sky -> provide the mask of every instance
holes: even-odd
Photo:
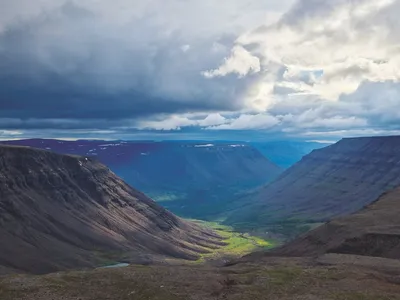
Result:
[[[65,138],[142,139],[230,139],[234,140],[289,139],[334,141],[343,137],[400,134],[400,0],[201,0],[0,0],[0,139],[16,139],[30,137]]]

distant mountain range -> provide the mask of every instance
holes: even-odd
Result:
[[[303,156],[307,155],[314,150],[317,149],[323,148],[330,145],[329,143],[325,142],[311,142],[289,141],[267,141],[265,142],[250,142],[249,144],[256,148],[258,150],[265,156],[273,162],[282,168],[286,169],[290,167],[301,160]]]
[[[124,253],[127,260],[136,262],[151,261],[153,257],[171,257],[193,260],[198,259],[201,253],[205,253],[223,244],[213,231],[204,229],[193,223],[182,220],[160,206],[142,193],[126,184],[105,166],[91,158],[58,154],[33,148],[1,145],[0,153],[0,266],[9,269],[34,273],[44,273],[73,268],[92,267],[103,264],[110,260],[109,255]]]
[[[305,224],[316,224],[327,221],[335,217],[356,212],[376,199],[383,193],[400,185],[400,137],[347,138],[327,147],[313,151],[293,166],[280,175],[278,179],[246,196],[242,207],[232,212],[230,216],[226,222],[241,228],[263,228],[268,227],[278,231],[289,232],[296,232],[296,228]],[[300,232],[309,228],[305,226]]]
[[[132,186],[144,192],[159,202],[165,207],[182,216],[193,218],[213,218],[225,212],[227,208],[231,208],[233,199],[240,201],[238,194],[263,185],[274,179],[281,173],[282,169],[270,161],[252,146],[244,143],[234,143],[220,142],[216,143],[191,141],[187,142],[136,142],[118,141],[112,142],[87,140],[69,141],[33,139],[26,140],[2,142],[6,144],[22,145],[40,148],[60,153],[80,155],[94,157],[106,165],[114,172]]]

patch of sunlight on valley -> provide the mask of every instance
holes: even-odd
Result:
[[[266,239],[259,237],[249,235],[251,234],[245,233],[235,232],[232,227],[228,226],[222,225],[216,222],[210,222],[198,220],[189,220],[200,225],[211,229],[218,233],[223,238],[226,245],[219,248],[210,253],[204,254],[201,257],[197,262],[201,263],[210,260],[225,258],[235,258],[243,256],[256,251],[268,250],[277,246],[279,242],[272,240]]]

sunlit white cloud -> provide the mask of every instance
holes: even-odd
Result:
[[[270,26],[263,25],[239,37],[232,49],[230,56],[226,57],[220,66],[213,70],[209,70],[205,75],[222,76],[237,74],[244,78],[251,76],[253,79],[244,98],[250,109],[260,110],[260,107],[280,120],[282,131],[298,133],[305,135],[320,134],[325,131],[346,135],[350,133],[358,134],[379,134],[385,132],[397,133],[390,129],[394,122],[400,120],[399,108],[400,70],[400,22],[397,16],[400,12],[400,0],[359,0],[355,1],[341,0],[333,2],[322,0],[310,1],[302,0],[297,2],[279,22]],[[259,67],[255,68],[255,61],[259,61]],[[343,131],[328,131],[331,129],[342,129]],[[309,130],[319,128],[317,133]],[[235,51],[239,48],[246,52]],[[363,128],[361,132],[354,128]]]
[[[239,117],[230,119],[227,120],[226,124],[223,124],[215,126],[210,126],[206,129],[213,130],[254,130],[259,129],[257,130],[269,129],[276,125],[280,122],[276,117],[266,114],[257,114],[253,115],[247,114],[241,114]]]

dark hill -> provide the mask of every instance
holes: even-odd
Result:
[[[73,154],[95,157],[101,162],[105,164],[115,173],[132,186],[144,192],[170,210],[183,216],[193,218],[204,218],[225,212],[226,209],[231,207],[232,199],[237,199],[236,194],[261,186],[281,175],[282,169],[271,162],[252,146],[241,143],[229,143],[217,142],[213,143],[182,141],[169,142],[133,141],[96,141],[90,140],[68,141],[33,139],[5,142],[11,144],[30,146],[50,150],[58,153]]]
[[[384,137],[348,138],[325,148],[315,150],[285,172],[275,181],[247,197],[246,206],[233,213],[228,222],[252,228],[263,226],[277,226],[281,228],[293,228],[300,224],[316,222],[324,222],[334,217],[356,212],[376,199],[384,192],[392,189],[400,184],[400,136]]]
[[[90,158],[57,154],[50,152],[26,147],[0,146],[0,264],[6,268],[15,269],[35,273],[42,273],[65,269],[81,267],[91,267],[104,263],[102,256],[118,253],[130,253],[131,258],[142,255],[157,255],[188,259],[196,259],[203,252],[220,244],[219,239],[214,233],[191,223],[182,220],[158,205],[154,201],[125,183],[105,166]]]
[[[378,257],[400,259],[400,187],[383,195],[375,202],[358,212],[349,216],[337,218],[314,230],[273,252],[275,255],[294,256],[308,256],[319,255],[327,253],[347,254]]]

